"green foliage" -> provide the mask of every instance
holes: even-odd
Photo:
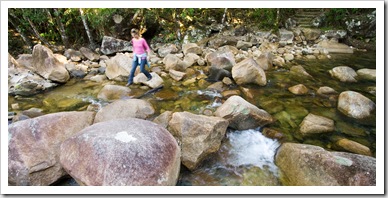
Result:
[[[339,27],[343,25],[345,19],[350,16],[353,15],[357,15],[366,14],[370,12],[375,9],[363,8],[329,8],[331,9],[326,9],[325,15],[326,21],[326,26],[331,27]]]

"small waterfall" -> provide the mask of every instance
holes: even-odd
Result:
[[[229,157],[228,155],[227,163],[231,165],[236,167],[246,165],[251,165],[259,167],[263,169],[266,165],[269,169],[269,170],[275,174],[277,174],[277,167],[274,162],[274,157],[276,153],[276,150],[280,145],[276,140],[270,139],[266,137],[260,132],[258,127],[258,129],[252,129],[240,131],[236,131],[228,133],[226,138],[229,140],[230,145],[228,151]]]

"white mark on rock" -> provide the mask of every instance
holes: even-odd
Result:
[[[157,184],[162,184],[162,183],[167,181],[167,177],[166,179],[163,175],[161,178],[159,178],[157,182],[159,183]]]
[[[115,135],[115,139],[125,143],[132,142],[130,141],[135,141],[138,139],[134,137],[133,136],[128,134],[126,131],[121,131],[123,132],[119,132]]]

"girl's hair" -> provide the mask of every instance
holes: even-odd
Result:
[[[131,28],[131,33],[137,34],[138,36],[139,32],[138,29],[134,28],[132,30]]]

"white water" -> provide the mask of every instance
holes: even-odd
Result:
[[[226,163],[237,167],[243,165],[251,165],[259,167],[263,169],[264,166],[268,166],[269,170],[277,175],[278,169],[274,162],[274,157],[276,153],[276,149],[281,145],[275,140],[273,140],[266,137],[257,129],[251,129],[247,130],[239,131],[232,132],[227,134],[227,138],[230,143],[229,152],[228,150],[229,155]]]
[[[207,90],[203,91],[202,90],[198,90],[197,93],[199,95],[206,95],[212,97],[210,98],[220,97],[221,99],[222,95],[216,91]]]

